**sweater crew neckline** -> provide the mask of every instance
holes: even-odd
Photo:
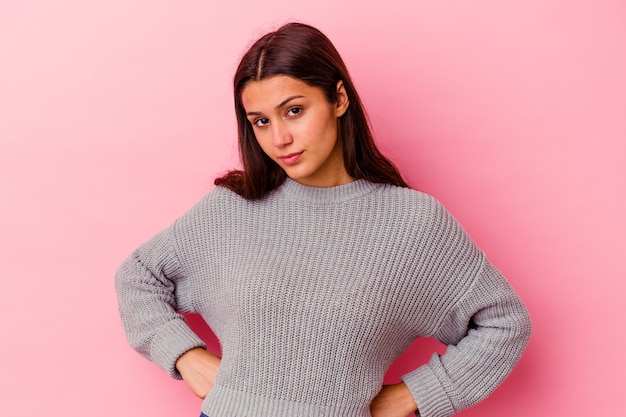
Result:
[[[358,179],[346,184],[330,187],[317,187],[304,185],[288,177],[278,190],[278,193],[292,200],[323,204],[329,204],[343,202],[357,198],[369,193],[376,189],[381,184],[375,184],[362,179]]]

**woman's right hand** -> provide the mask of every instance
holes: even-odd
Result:
[[[183,379],[195,395],[204,399],[209,392],[213,387],[215,383],[215,379],[220,365],[221,359],[217,356],[206,351],[205,349],[199,347],[190,350],[181,355],[176,362],[176,367]]]

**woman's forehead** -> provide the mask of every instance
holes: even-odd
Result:
[[[324,98],[323,91],[318,87],[312,86],[294,77],[283,75],[278,75],[248,82],[244,88],[241,95],[242,103],[247,112],[267,111],[276,109],[281,107],[284,102],[294,98]]]

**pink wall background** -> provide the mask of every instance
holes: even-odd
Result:
[[[5,0],[0,3],[0,247],[2,278],[0,415],[16,417],[46,416],[198,416],[199,402],[181,382],[174,381],[127,347],[118,317],[112,275],[132,249],[175,219],[212,187],[212,178],[237,163],[230,80],[242,51],[258,35],[293,18],[316,25],[329,35],[345,58],[370,113],[379,142],[415,186],[436,196],[451,210],[518,290],[532,313],[535,331],[527,353],[512,375],[491,398],[462,416],[626,416],[623,398],[624,353],[626,213],[626,4],[621,0],[393,0],[378,2],[320,0],[311,2],[241,0],[218,6],[209,1],[171,1]],[[424,361],[433,342],[420,342],[390,370],[388,381]]]

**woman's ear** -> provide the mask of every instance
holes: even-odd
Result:
[[[347,110],[349,106],[349,101],[347,93],[344,84],[342,80],[337,82],[337,87],[336,96],[337,98],[335,106],[335,113],[336,117],[341,117]]]

